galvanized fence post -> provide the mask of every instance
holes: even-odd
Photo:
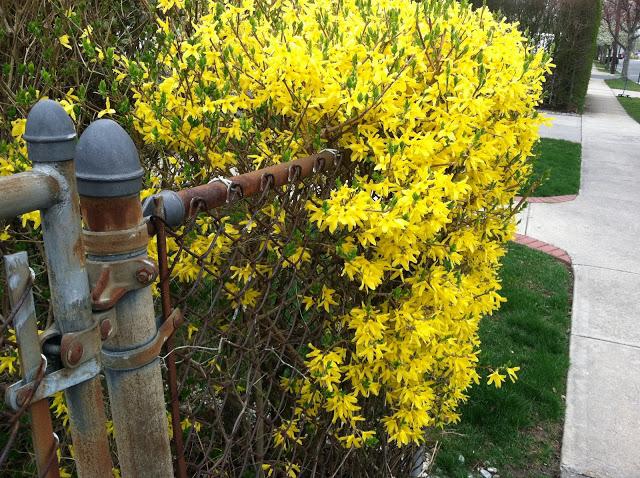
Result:
[[[85,229],[84,235],[90,281],[93,287],[92,301],[94,310],[115,310],[113,327],[116,331],[103,344],[102,359],[108,387],[120,468],[124,477],[168,477],[173,475],[162,379],[158,354],[163,343],[173,331],[176,315],[161,328],[156,321],[150,285],[157,276],[157,267],[146,257],[149,237],[143,218],[139,195],[143,173],[135,146],[125,131],[116,123],[110,120],[98,120],[90,125],[81,136],[76,149],[77,178]]]
[[[71,366],[83,360],[88,349],[99,350],[100,335],[92,315],[89,284],[86,271],[81,232],[81,223],[73,160],[76,135],[73,123],[62,107],[54,101],[42,100],[33,107],[28,117],[24,138],[27,143],[29,159],[33,162],[34,173],[43,173],[57,182],[57,202],[46,209],[41,210],[42,230],[53,312],[56,323],[62,333],[86,332],[83,336],[84,345],[78,341],[74,342],[71,350],[62,350],[64,363]],[[99,378],[95,377],[66,389],[65,394],[70,417],[71,431],[78,474],[84,477],[107,477],[112,475],[112,464],[107,435],[102,392]]]

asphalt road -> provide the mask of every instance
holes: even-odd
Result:
[[[633,60],[633,59],[629,61],[628,78],[634,81],[638,81],[638,78],[640,74],[640,60]],[[618,65],[618,71],[621,71],[622,67],[622,61],[621,59]]]

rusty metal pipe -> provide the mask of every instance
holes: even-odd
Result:
[[[56,180],[52,177],[40,171],[35,170],[18,173],[10,176],[0,177],[0,220],[6,220],[25,213],[48,208],[53,205],[57,201],[60,188]]]
[[[36,372],[41,365],[42,358],[40,348],[33,295],[31,288],[32,279],[26,251],[4,256],[5,267],[10,303],[13,308],[20,306],[14,315],[13,323],[19,347],[19,353],[23,379],[27,382],[35,379]],[[36,464],[39,476],[49,478],[60,478],[59,470],[56,452],[57,441],[54,435],[49,408],[48,400],[44,399],[30,403],[30,408],[32,433]]]
[[[171,455],[169,444],[160,363],[157,359],[146,365],[132,370],[113,370],[105,366],[105,374],[108,387],[120,467],[123,477],[151,476],[156,477],[172,477]],[[151,291],[148,287],[127,292],[116,302],[116,334],[102,344],[105,352],[119,352],[133,350],[151,341],[156,334],[157,328]],[[101,203],[97,198],[80,197],[86,226],[91,223],[94,232],[103,232],[111,229],[115,220],[111,213],[117,210],[109,206],[110,198],[104,198]],[[121,211],[121,217],[130,219],[121,223],[122,229],[129,229],[143,222],[139,197],[136,193],[131,201],[126,201],[130,209]],[[98,250],[86,250],[92,259],[107,262],[130,254],[125,253],[114,256]],[[147,255],[134,248],[130,253],[139,258]],[[105,219],[104,214],[114,220]]]
[[[280,187],[295,179],[302,179],[322,170],[333,166],[339,153],[334,150],[324,150],[319,153],[247,173],[228,178],[228,182],[215,180],[207,184],[179,191],[177,193],[183,203],[186,217],[193,212],[191,206],[194,199],[203,200],[207,211],[221,206],[230,200],[255,195],[263,190],[267,181],[272,181],[270,187]]]
[[[144,223],[139,195],[142,174],[137,153],[132,141],[122,128],[111,120],[100,120],[91,124],[84,132],[78,143],[76,154],[78,184],[85,228],[93,233],[110,233],[120,241],[117,252],[105,241],[93,242],[91,249],[87,243],[86,253],[92,261],[105,264],[146,259],[147,236],[142,245],[136,235],[130,236],[125,232],[138,228]],[[157,355],[150,360],[123,368],[116,367],[110,362],[103,360],[110,401],[120,468],[124,478],[147,476],[161,478],[173,476],[160,362]],[[127,289],[115,302],[116,333],[103,343],[103,356],[132,356],[154,340],[158,331],[150,286]],[[132,279],[142,281],[137,273]]]
[[[173,440],[175,451],[175,467],[178,478],[187,478],[187,472],[184,454],[184,446],[181,425],[177,384],[177,372],[175,356],[172,352],[174,347],[174,338],[170,335],[165,344],[165,351],[168,355],[166,359],[171,404],[171,414],[173,433]],[[161,292],[161,307],[164,322],[168,320],[173,310],[170,291],[168,261],[168,254],[165,225],[162,219],[156,219],[155,223],[159,272],[159,284]],[[162,217],[164,208],[162,197],[157,197],[155,203],[157,216]]]

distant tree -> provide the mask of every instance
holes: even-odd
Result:
[[[486,5],[490,10],[499,12],[509,20],[519,22],[520,28],[532,41],[536,48],[545,48],[553,57],[553,62],[556,66],[545,84],[545,105],[553,109],[566,110],[581,110],[583,106],[595,52],[595,41],[600,23],[603,0],[470,0],[475,7]]]
[[[472,2],[477,8],[485,5],[492,11],[500,12],[511,21],[518,21],[522,30],[526,31],[529,37],[537,43],[544,43],[544,36],[553,33],[555,29],[556,19],[558,12],[560,0],[472,0]]]
[[[618,46],[623,48],[625,52],[622,69],[622,76],[627,78],[630,55],[635,42],[640,36],[640,0],[604,0],[603,17],[604,22],[608,30],[612,37],[613,55],[616,58]],[[612,63],[612,72],[614,72],[615,64],[615,59]]]

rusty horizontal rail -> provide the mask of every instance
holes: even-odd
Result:
[[[276,188],[294,181],[300,180],[329,168],[337,166],[346,152],[332,149],[326,149],[316,154],[228,178],[216,178],[206,184],[178,191],[162,191],[148,200],[143,207],[145,216],[155,215],[155,208],[153,198],[159,196],[163,197],[165,222],[170,226],[174,227],[182,224],[189,218],[201,212],[208,211],[242,198],[252,196],[269,188]],[[148,224],[149,235],[155,234],[155,227],[152,220]]]
[[[207,184],[179,191],[178,195],[181,199],[187,213],[185,219],[188,217],[193,199],[198,199],[204,202],[206,211],[219,207],[232,200],[251,196],[264,190],[265,187],[277,187],[282,186],[293,180],[302,179],[333,165],[341,154],[336,150],[325,150],[316,154],[284,163],[229,178],[225,180],[214,180]]]

